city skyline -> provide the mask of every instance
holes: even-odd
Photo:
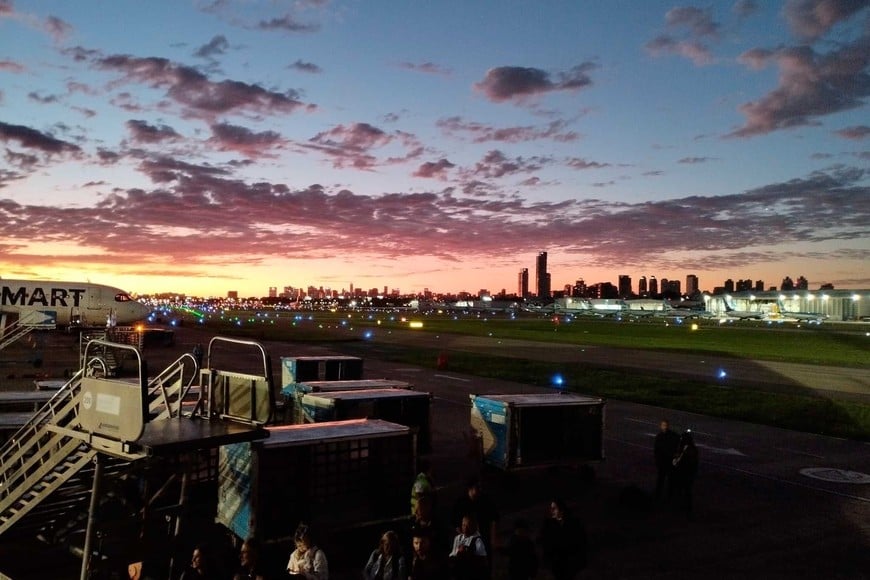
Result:
[[[845,0],[603,3],[560,1],[549,3],[361,3],[355,0],[205,0],[108,3],[0,0],[0,277],[89,280],[144,294],[171,291],[200,295],[259,295],[275,284],[389,286],[419,292],[428,287],[450,292],[517,288],[520,268],[534,269],[537,253],[546,248],[552,291],[581,278],[615,283],[627,271],[685,282],[686,271],[708,281],[739,277],[777,285],[784,276],[805,275],[814,287],[870,288],[870,123],[870,2]]]

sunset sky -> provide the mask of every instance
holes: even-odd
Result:
[[[678,279],[694,272],[708,290],[728,279],[753,278],[777,286],[786,275],[843,288],[870,288],[870,0],[810,0],[683,3],[640,1],[303,0],[125,1],[0,0],[0,277],[47,278],[108,283],[139,293],[174,291],[205,295],[265,295],[269,286],[308,286],[456,290],[516,291],[518,269],[534,270],[535,254],[548,250],[554,290],[583,277],[587,283],[616,280],[619,274]]]

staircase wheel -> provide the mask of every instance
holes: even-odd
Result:
[[[85,367],[85,376],[97,378],[105,378],[109,376],[109,367],[106,361],[102,357],[96,356],[89,359]]]

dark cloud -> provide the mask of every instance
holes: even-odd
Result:
[[[14,7],[11,0],[0,0],[0,17],[6,17],[10,16],[14,14]]]
[[[5,72],[16,73],[20,73],[25,71],[25,67],[19,63],[11,60],[5,59],[7,60],[0,60],[0,71]]]
[[[406,62],[401,62],[398,66],[405,69],[417,72],[420,72],[428,74],[443,75],[448,75],[451,73],[450,69],[441,66],[431,62],[416,63]]]
[[[58,102],[59,98],[57,95],[49,95],[43,96],[35,92],[31,92],[27,95],[29,100],[42,104],[49,104]]]
[[[815,40],[823,36],[834,26],[838,23],[848,19],[854,14],[870,5],[867,0],[789,0],[783,9],[783,13],[793,32],[802,38],[809,40]]]
[[[80,151],[79,147],[71,143],[57,139],[52,136],[22,125],[17,125],[0,122],[0,141],[7,142],[17,142],[20,146],[30,149],[34,149],[46,154],[76,153]]]
[[[746,118],[745,125],[728,136],[748,137],[767,133],[785,128],[815,124],[818,117],[862,106],[865,99],[870,93],[870,33],[852,43],[841,45],[838,49],[826,54],[820,54],[808,46],[782,48],[775,51],[754,48],[740,56],[740,61],[752,68],[758,68],[772,62],[779,68],[779,86],[759,100],[743,104],[740,109]]]
[[[427,162],[422,164],[412,175],[416,177],[427,178],[446,178],[446,171],[456,166],[447,160],[442,158],[436,162]]]
[[[307,62],[301,60],[297,60],[286,68],[297,70],[303,72],[315,74],[323,72],[322,71],[321,67],[313,63]]]
[[[508,66],[499,67],[488,70],[483,80],[473,86],[481,92],[490,100],[494,102],[502,102],[512,100],[521,102],[533,96],[561,90],[578,90],[591,85],[592,81],[588,73],[598,67],[594,63],[585,62],[565,72],[557,73],[554,80],[549,72],[535,68]]]
[[[211,59],[219,55],[223,55],[229,47],[229,43],[223,35],[216,35],[207,43],[198,48],[194,53],[194,56]]]
[[[110,165],[115,163],[119,161],[122,157],[119,153],[102,148],[99,148],[97,154],[98,158],[102,165]]]
[[[270,149],[284,142],[280,134],[274,131],[255,132],[245,127],[224,123],[211,125],[213,136],[210,140],[221,151],[231,150],[239,152],[248,157],[258,157],[268,155]]]
[[[159,143],[159,142],[176,140],[181,137],[173,128],[167,125],[151,125],[142,120],[128,120],[126,125],[131,134],[133,141],[139,143]]]
[[[841,129],[835,132],[838,135],[844,138],[854,140],[861,140],[870,137],[870,126],[864,125],[852,126]]]
[[[737,0],[731,10],[740,18],[745,18],[752,15],[758,11],[758,3],[754,0]]]
[[[571,158],[566,161],[566,165],[571,168],[579,170],[592,169],[597,169],[609,167],[610,163],[603,163],[575,157],[576,158]]]
[[[72,26],[66,22],[54,16],[48,16],[44,23],[44,28],[47,33],[53,37],[56,42],[61,42],[72,32]]]
[[[205,75],[193,68],[176,64],[166,59],[153,57],[139,58],[126,55],[115,55],[96,60],[97,68],[121,71],[125,76],[125,80],[139,82],[151,87],[167,89],[167,97],[185,107],[190,114],[207,117],[222,113],[237,112],[254,112],[266,114],[290,113],[306,106],[298,99],[298,93],[292,90],[282,93],[265,89],[259,85],[230,80],[212,81]]]
[[[566,129],[568,122],[559,120],[553,121],[543,127],[526,126],[496,127],[487,124],[463,120],[460,116],[439,119],[436,124],[447,135],[456,137],[468,135],[473,143],[498,142],[516,143],[544,139],[551,139],[558,142],[568,142],[575,141],[580,137],[577,133]]]
[[[667,35],[660,35],[647,43],[645,46],[646,50],[653,56],[660,56],[668,54],[674,54],[689,59],[695,64],[699,66],[711,63],[713,59],[711,54],[709,48],[702,43],[694,40],[679,40]]]
[[[718,159],[711,157],[685,157],[678,160],[678,164],[700,164],[710,162]]]
[[[498,150],[490,150],[476,165],[472,172],[475,175],[487,178],[500,178],[509,175],[520,173],[528,173],[536,171],[551,162],[548,158],[538,157],[525,158],[521,157],[509,158],[502,152]]]
[[[4,155],[4,157],[9,164],[18,168],[29,171],[35,168],[39,162],[39,157],[32,154],[21,153],[6,149]]]
[[[665,20],[668,26],[679,28],[685,27],[693,38],[701,38],[706,36],[717,37],[720,25],[713,21],[709,12],[695,7],[675,7],[668,11],[665,16]]]
[[[315,24],[308,24],[299,22],[292,15],[286,15],[279,18],[274,18],[267,20],[261,20],[255,27],[261,30],[274,30],[292,32],[311,32],[319,30],[319,26]]]

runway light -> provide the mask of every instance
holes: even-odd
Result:
[[[552,386],[561,387],[564,385],[564,379],[562,375],[558,373],[557,373],[552,376],[551,381]]]
[[[368,330],[363,334],[363,338],[366,340],[369,340],[373,338],[373,331],[369,330]]]
[[[699,325],[697,323],[693,323],[691,326],[691,330],[693,331],[697,331],[699,329]]]
[[[721,379],[725,379],[727,376],[727,374],[725,370],[720,368],[717,373],[717,378],[721,380]]]
[[[423,322],[421,321],[411,321],[409,324],[409,328],[416,329],[418,329],[423,328]]]

